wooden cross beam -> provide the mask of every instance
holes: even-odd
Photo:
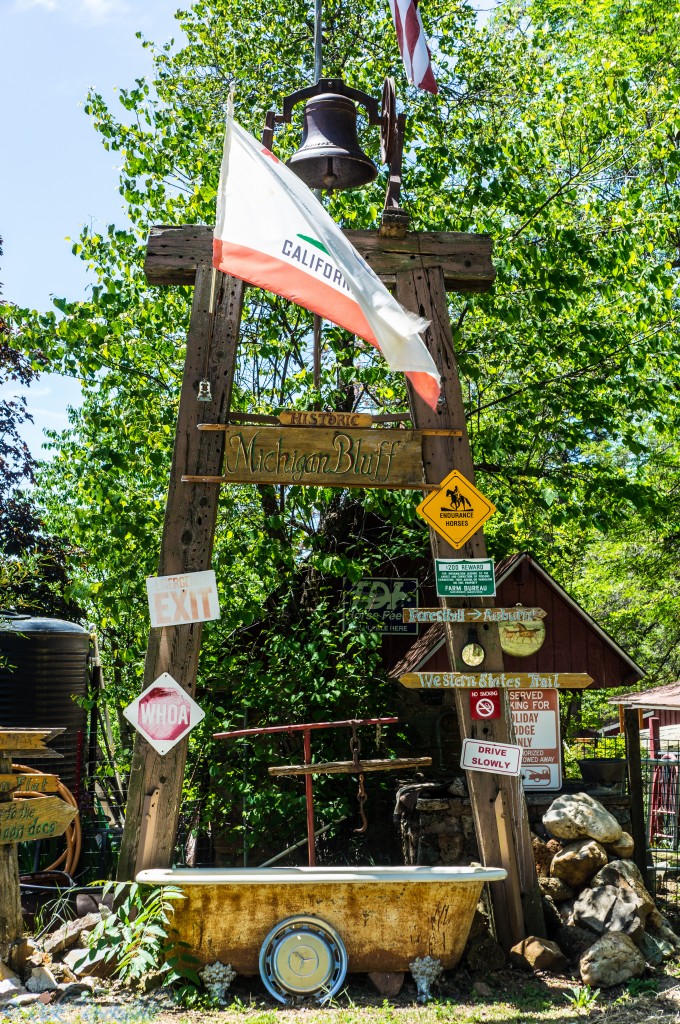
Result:
[[[204,483],[182,483],[182,475],[221,476],[225,432],[197,429],[206,412],[196,400],[198,382],[206,375],[214,381],[211,419],[220,425],[228,422],[244,283],[212,270],[212,227],[200,226],[152,227],[145,266],[149,284],[195,286],[158,575],[206,570],[211,566],[219,489]],[[471,481],[475,479],[449,322],[446,291],[481,292],[489,290],[495,278],[489,236],[438,232],[410,233],[403,239],[381,238],[377,231],[347,232],[347,236],[387,286],[392,286],[401,304],[432,321],[424,339],[443,377],[442,400],[434,413],[410,390],[412,426],[423,433],[423,458],[427,485],[436,485],[455,467]],[[524,797],[519,780],[471,771],[468,777],[480,851],[485,864],[507,863],[511,871],[508,882],[491,887],[499,939],[506,948],[520,937],[524,921],[532,933],[542,935],[543,925]],[[125,826],[118,869],[118,879],[130,879],[134,874],[148,797],[153,794],[159,809],[144,836],[144,866],[167,867],[172,861],[188,741],[182,741],[161,759],[138,734],[135,740]],[[201,624],[153,630],[150,636],[143,685],[148,686],[164,670],[180,681],[190,694],[195,693]],[[503,718],[493,722],[471,723],[467,695],[459,692],[455,698],[462,735],[475,737],[482,726],[487,740],[508,741],[514,737],[507,699],[502,694]],[[484,535],[480,529],[460,553],[431,532],[433,554],[439,557],[485,557]],[[454,668],[466,634],[464,624],[447,623],[447,647]],[[504,670],[497,628],[490,626],[487,640],[488,670]],[[500,793],[506,828],[501,838],[494,808]],[[470,606],[484,607],[484,600],[470,599]]]
[[[358,231],[345,231],[347,238],[387,286],[395,286],[397,274],[408,271],[425,270],[436,267],[441,268],[447,290],[472,293],[489,291],[496,275],[492,260],[492,240],[489,235],[448,232],[409,232],[404,239],[380,237],[377,231],[366,230]],[[198,265],[212,263],[213,227],[204,225],[175,226],[153,226],[149,236],[144,269],[149,285],[193,285]]]

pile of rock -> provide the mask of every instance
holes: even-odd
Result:
[[[86,946],[88,934],[100,919],[100,913],[93,913],[65,924],[40,942],[30,937],[25,938],[14,946],[6,964],[0,961],[0,1008],[20,1007],[35,1003],[59,1003],[71,999],[101,993],[102,979],[110,972],[103,963],[91,960]]]
[[[642,974],[647,964],[657,966],[680,949],[680,940],[656,906],[645,885],[641,872],[633,861],[634,843],[615,818],[596,800],[585,793],[564,794],[553,801],[543,819],[548,841],[534,835],[532,839],[549,938],[548,953],[531,966],[549,966],[557,970],[577,965],[583,982],[593,987],[607,988]],[[529,963],[540,957],[542,940],[531,937],[514,950],[514,959]],[[555,957],[549,965],[550,953]]]

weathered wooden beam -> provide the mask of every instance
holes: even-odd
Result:
[[[190,324],[158,571],[158,575],[169,575],[210,569],[217,516],[218,488],[202,486],[189,487],[181,482],[182,474],[190,469],[204,475],[221,472],[224,449],[224,432],[199,432],[196,425],[207,416],[223,423],[229,415],[244,288],[243,283],[216,271],[204,263],[197,273]],[[118,866],[118,880],[133,879],[144,824],[144,834],[143,853],[145,866],[168,867],[172,864],[188,743],[187,738],[179,742],[164,756],[158,755],[137,731],[131,766],[125,824]],[[150,630],[142,690],[167,670],[192,696],[195,692],[202,624],[194,623]],[[197,402],[198,383],[206,375],[212,381],[212,405]],[[157,812],[152,822],[147,821],[148,800],[158,789]]]
[[[634,843],[634,860],[640,870],[646,885],[653,889],[653,878],[650,880],[651,857],[647,849],[647,833],[644,809],[644,789],[641,764],[640,730],[637,709],[633,708],[624,708],[624,722],[629,796],[630,800],[631,830]]]
[[[21,936],[23,928],[21,910],[17,847],[16,843],[0,844],[0,960],[7,960],[11,947]],[[0,773],[8,776],[12,771],[12,762],[10,757],[0,753]],[[12,792],[0,792],[0,807],[4,807],[12,801]]]
[[[492,260],[492,240],[490,235],[449,232],[410,232],[404,239],[381,238],[377,231],[345,231],[346,236],[385,284],[395,286],[398,273],[441,267],[447,291],[484,292],[491,288],[496,275]],[[211,262],[213,227],[205,225],[181,225],[177,226],[153,226],[150,230],[144,267],[150,285],[193,285],[198,264]]]
[[[307,765],[289,765],[269,767],[268,773],[273,776],[293,776],[323,774],[356,774],[384,771],[412,769],[432,766],[432,757],[421,757],[419,758],[400,758],[360,760],[360,769],[352,761],[338,762],[318,762]]]
[[[474,470],[447,307],[444,276],[441,269],[416,270],[398,274],[395,295],[404,307],[420,314],[431,322],[423,338],[442,376],[442,393],[435,412],[408,385],[409,397],[414,428],[452,428],[462,430],[459,438],[433,437],[423,439],[423,460],[426,479],[431,485],[440,481],[454,468],[474,484]],[[485,866],[500,866],[505,858],[519,885],[527,934],[546,935],[530,836],[526,803],[519,779],[482,772],[468,771],[467,778],[480,854]],[[507,693],[501,691],[502,718],[472,722],[468,692],[455,690],[455,701],[461,736],[500,742],[514,742],[514,732]],[[506,950],[523,937],[513,911],[516,898],[515,880],[509,877],[505,882],[490,885],[498,941]],[[459,552],[435,531],[430,529],[433,557],[438,558],[486,558],[487,554],[483,530],[477,531]],[[503,673],[503,657],[497,625],[488,622],[484,626],[485,670]],[[459,668],[460,652],[467,641],[468,627],[463,623],[446,622],[445,627],[450,664],[454,671]],[[502,848],[495,814],[496,798],[504,792],[503,808],[510,818],[509,839],[512,848]],[[491,599],[467,598],[468,606],[483,608]]]

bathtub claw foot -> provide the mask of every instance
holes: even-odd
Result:
[[[423,1005],[433,999],[432,987],[438,983],[443,972],[442,966],[439,960],[429,956],[417,958],[408,965],[417,987],[417,1001]]]
[[[230,964],[225,964],[217,961],[213,964],[207,965],[198,973],[208,993],[216,999],[218,1003],[223,1004],[227,1003],[227,992],[237,973]]]

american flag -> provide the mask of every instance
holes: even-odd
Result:
[[[409,82],[436,95],[438,89],[431,66],[430,56],[418,7],[417,0],[389,0],[394,21],[399,47]]]

